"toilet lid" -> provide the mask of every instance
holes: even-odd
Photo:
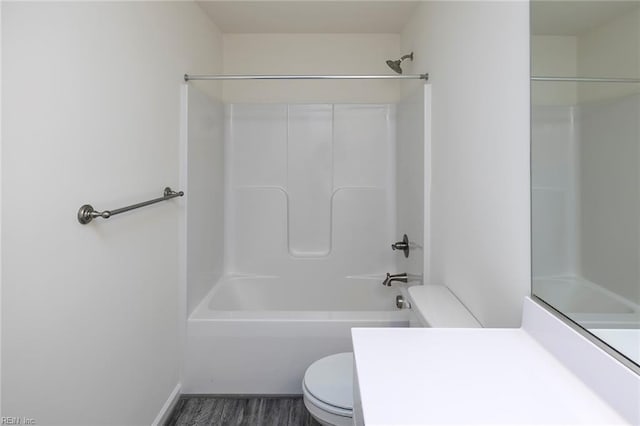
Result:
[[[353,410],[353,352],[348,352],[328,356],[313,363],[307,370],[305,374],[303,383],[307,390],[317,399],[327,404],[347,410]]]

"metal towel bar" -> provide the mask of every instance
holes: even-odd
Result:
[[[80,207],[77,216],[79,222],[84,225],[90,223],[95,218],[100,217],[106,219],[118,214],[156,203],[184,195],[183,191],[176,192],[169,187],[164,188],[164,196],[158,198],[117,209],[111,210],[106,210],[102,212],[96,211],[91,205],[87,204]]]

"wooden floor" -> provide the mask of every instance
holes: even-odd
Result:
[[[206,425],[227,426],[235,425],[252,426],[320,426],[319,422],[312,418],[304,406],[302,397],[272,398],[265,397],[261,398],[226,398],[204,397],[181,397],[168,420],[166,426]]]

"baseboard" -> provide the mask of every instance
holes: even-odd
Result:
[[[151,426],[163,426],[168,419],[173,409],[177,403],[181,395],[181,385],[182,384],[178,383],[173,390],[153,422]]]

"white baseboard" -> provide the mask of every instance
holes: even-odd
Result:
[[[178,383],[173,390],[153,422],[151,426],[160,426],[164,425],[178,401],[181,395],[181,385],[182,384]]]

